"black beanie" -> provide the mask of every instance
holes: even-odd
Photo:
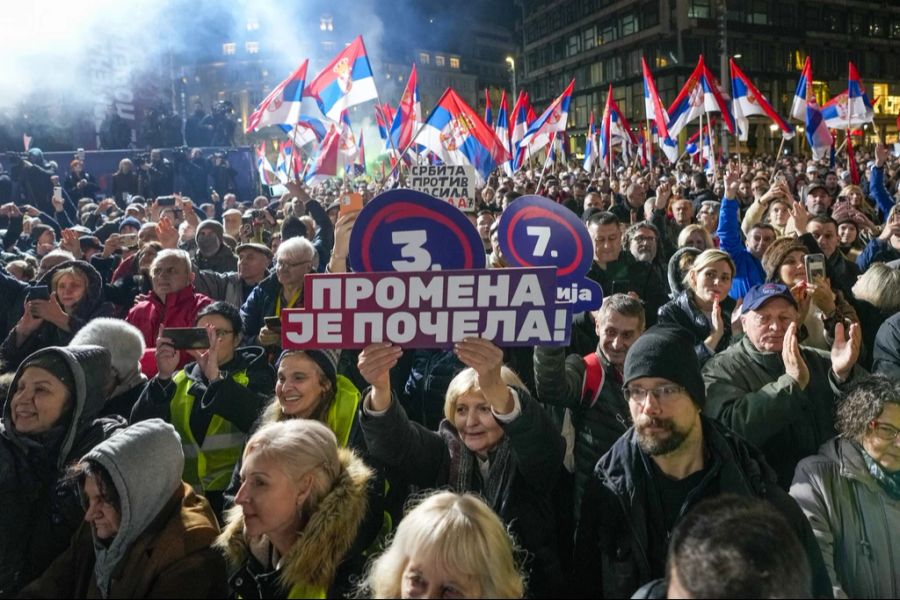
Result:
[[[641,335],[628,351],[625,362],[623,385],[628,385],[632,380],[643,377],[664,378],[684,387],[696,405],[702,409],[705,404],[705,388],[701,373],[701,368],[695,352],[693,339],[687,331],[681,328],[672,326],[654,326]]]

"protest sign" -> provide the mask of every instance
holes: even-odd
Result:
[[[483,244],[475,227],[463,213],[449,204],[421,192],[405,189],[396,189],[381,194],[368,203],[359,214],[350,238],[349,259],[352,270],[359,272],[416,271],[484,268],[486,260]]]
[[[474,167],[455,165],[426,165],[422,166],[411,166],[409,170],[408,184],[411,189],[422,192],[442,200],[465,212],[474,212],[477,175]]]
[[[509,265],[519,267],[557,266],[557,301],[571,303],[574,313],[599,308],[602,302],[602,290],[598,283],[585,277],[590,268],[593,258],[593,247],[587,228],[571,210],[544,197],[532,195],[518,198],[502,214],[498,228],[498,240],[501,251]]]
[[[554,268],[524,268],[388,273],[353,273],[308,275],[305,280],[305,308],[282,311],[282,347],[286,349],[362,348],[374,342],[389,342],[408,348],[449,348],[466,337],[481,337],[501,346],[568,345],[572,317],[571,304],[556,303],[556,277]]]

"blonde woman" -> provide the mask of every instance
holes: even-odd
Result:
[[[522,598],[524,591],[523,575],[514,558],[514,545],[502,521],[482,500],[471,494],[461,494],[445,491],[435,493],[422,501],[402,520],[388,548],[371,565],[362,586],[362,594],[375,598]]]
[[[366,513],[367,488],[373,472],[352,451],[338,447],[334,433],[321,423],[306,418],[267,424],[254,434],[245,447],[241,472],[241,486],[235,498],[236,506],[229,511],[226,528],[217,541],[228,562],[231,588],[234,595],[245,599],[341,597],[349,587],[353,568],[359,565],[361,557],[349,556],[359,528]]]
[[[735,301],[728,295],[735,272],[734,262],[725,251],[710,249],[698,254],[684,279],[685,289],[682,293],[659,309],[657,324],[676,326],[688,331],[695,337],[695,351],[701,365],[717,353],[727,349],[731,340],[731,314],[735,306]]]
[[[691,224],[683,228],[678,236],[678,248],[692,247],[698,250],[703,251],[708,249],[715,248],[711,235],[706,228],[698,224]]]
[[[900,310],[900,271],[883,263],[874,263],[857,281],[852,288],[853,298],[853,305],[856,310],[861,326],[864,351],[861,356],[860,364],[867,369],[871,370],[877,334],[883,323]]]

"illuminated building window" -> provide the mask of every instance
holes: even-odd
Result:
[[[692,18],[711,18],[711,8],[712,0],[692,0],[688,12],[688,16]]]
[[[430,64],[430,54],[429,54],[425,52],[420,52],[419,55],[419,62],[422,64]]]
[[[254,41],[248,41],[245,45],[246,52],[249,54],[257,54],[259,51],[259,43]]]
[[[442,67],[446,66],[446,61],[444,56],[440,55],[435,55],[435,66]]]
[[[450,59],[450,68],[458,70],[460,67],[460,62],[458,58],[452,57]]]
[[[222,49],[224,55],[234,55],[236,52],[236,43],[229,42],[224,44],[223,42]]]
[[[329,15],[323,15],[320,20],[320,31],[333,31],[334,28],[333,17]]]

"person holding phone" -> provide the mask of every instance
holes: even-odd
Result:
[[[157,339],[155,353],[158,370],[157,375],[147,383],[131,414],[131,423],[159,417],[174,425],[187,451],[183,479],[208,498],[217,515],[222,515],[223,495],[247,437],[275,385],[274,371],[267,361],[263,349],[258,347],[239,347],[243,325],[237,307],[221,301],[206,306],[198,314],[194,325],[206,335],[208,348],[186,351],[194,360],[179,370],[179,344],[163,334]]]
[[[65,261],[50,269],[26,295],[24,313],[0,347],[0,357],[6,370],[15,369],[28,356],[37,350],[51,346],[66,346],[77,331],[93,318],[111,316],[115,308],[104,299],[102,280],[99,273],[89,264],[83,261]]]

